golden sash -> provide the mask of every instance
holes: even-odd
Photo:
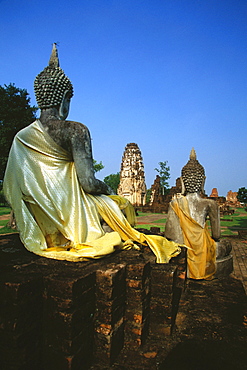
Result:
[[[198,279],[210,279],[216,271],[216,243],[210,236],[206,223],[204,228],[199,224],[192,218],[191,218],[187,199],[183,196],[178,197],[174,197],[171,203],[172,208],[178,217],[183,234],[185,246],[186,245],[189,247],[187,252],[188,264],[188,274],[189,278]]]

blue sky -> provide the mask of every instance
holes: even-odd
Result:
[[[32,105],[36,104],[33,89],[34,78],[48,63],[53,42],[59,42],[59,53],[60,65],[74,85],[74,90],[69,119],[84,123],[91,130],[94,158],[98,161],[102,161],[105,167],[97,176],[101,179],[110,174],[120,171],[121,160],[126,143],[136,142],[142,152],[147,186],[151,186],[157,173],[154,169],[160,161],[168,161],[171,175],[170,186],[174,185],[188,159],[191,148],[195,148],[199,162],[204,166],[207,177],[205,187],[206,192],[209,196],[213,187],[217,187],[219,195],[225,196],[229,190],[236,191],[242,186],[247,187],[247,2],[243,0],[74,0],[68,1],[0,0],[0,85],[12,83],[21,88],[26,88],[30,95]]]

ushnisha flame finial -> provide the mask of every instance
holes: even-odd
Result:
[[[49,62],[49,66],[53,68],[59,67],[59,61],[58,57],[57,44],[55,43],[53,43],[52,53],[51,54]]]
[[[190,159],[192,160],[196,160],[197,158],[196,157],[196,153],[194,149],[194,147],[192,147],[192,149],[190,153]]]

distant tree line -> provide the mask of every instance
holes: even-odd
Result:
[[[246,208],[245,209],[247,212],[247,189],[244,187],[240,187],[242,188],[239,188],[237,196],[237,198],[239,202],[244,204]]]
[[[18,131],[31,123],[35,120],[36,116],[36,112],[38,108],[30,105],[30,98],[28,93],[26,89],[17,88],[13,83],[8,85],[0,86],[0,154],[0,180],[3,180],[5,170],[8,158],[10,148],[14,137]]]

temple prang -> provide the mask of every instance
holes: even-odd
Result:
[[[122,159],[120,175],[120,183],[118,189],[118,195],[119,195],[127,199],[135,206],[144,206],[146,202],[146,194],[147,190],[145,180],[145,176],[143,160],[141,152],[137,144],[135,143],[128,143],[125,148]]]

